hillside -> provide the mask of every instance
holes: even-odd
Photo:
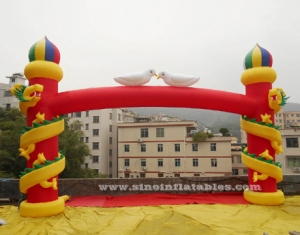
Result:
[[[240,115],[235,114],[209,110],[198,109],[176,108],[128,108],[132,111],[138,115],[143,116],[155,114],[164,114],[168,116],[181,118],[179,119],[184,120],[196,120],[198,124],[200,131],[207,127],[213,131],[213,133],[218,133],[221,127],[225,127],[229,130],[232,135],[236,137],[240,140]],[[282,110],[287,111],[300,111],[300,104],[296,103],[287,103]]]

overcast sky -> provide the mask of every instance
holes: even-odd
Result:
[[[240,77],[243,72],[243,62],[246,55],[257,43],[271,53],[273,57],[273,67],[278,75],[273,87],[282,87],[290,97],[289,102],[300,102],[300,0],[254,0],[250,1],[236,0],[150,0],[146,1],[130,0],[90,0],[86,1],[74,0],[53,0],[49,1],[35,0],[0,0],[0,22],[1,36],[0,51],[0,83],[7,83],[7,76],[17,72],[23,72],[24,68],[28,63],[28,52],[31,46],[45,36],[59,48],[61,55],[60,65],[64,72],[64,77],[59,86],[60,91],[72,90],[93,87],[119,86],[112,77],[139,72],[153,67],[158,72],[163,71],[200,76],[200,81],[192,87],[199,87],[241,93],[245,93],[245,88],[240,81]],[[153,78],[147,85],[164,86],[163,80]]]

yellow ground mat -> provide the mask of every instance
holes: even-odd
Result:
[[[128,207],[112,208],[90,207],[66,207],[64,213],[54,216],[46,218],[24,218],[19,215],[17,206],[4,206],[0,207],[0,219],[6,220],[7,224],[0,227],[0,235],[45,235],[57,235],[106,234],[110,235],[119,234],[155,234],[159,235],[190,234],[218,235],[249,234],[261,235],[265,232],[271,235],[276,235],[281,234],[288,235],[291,230],[300,232],[300,196],[294,196],[290,197],[285,197],[284,205],[278,206],[240,205],[202,204],[193,205],[161,206],[150,206]]]

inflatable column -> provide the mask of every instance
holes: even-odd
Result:
[[[30,48],[29,55],[30,62],[25,68],[24,73],[29,82],[29,86],[16,85],[11,89],[11,93],[15,95],[20,101],[20,110],[27,118],[27,127],[23,132],[20,141],[20,155],[26,158],[27,162],[27,168],[20,174],[20,191],[26,195],[27,200],[20,203],[20,215],[26,217],[38,217],[51,216],[62,212],[65,206],[65,202],[69,196],[58,197],[58,174],[63,171],[65,164],[64,152],[58,152],[58,136],[64,129],[64,121],[62,117],[58,116],[52,112],[48,103],[49,99],[58,94],[58,82],[63,78],[63,72],[59,65],[60,58],[60,54],[57,48],[46,37],[35,44]]]
[[[277,183],[283,180],[283,176],[280,162],[275,162],[275,154],[282,152],[281,139],[281,135],[279,131],[279,127],[274,126],[274,116],[286,102],[285,94],[281,88],[276,88],[272,89],[272,84],[276,79],[276,72],[271,68],[272,64],[272,57],[270,53],[257,44],[254,49],[248,53],[245,59],[245,70],[241,77],[241,81],[246,88],[246,95],[257,100],[258,105],[251,116],[243,116],[241,120],[241,128],[247,132],[247,139],[248,147],[244,148],[242,154],[242,161],[248,168],[248,175],[249,189],[244,191],[244,198],[251,203],[263,205],[281,205],[284,201],[283,191],[277,190]]]

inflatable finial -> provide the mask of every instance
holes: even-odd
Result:
[[[58,49],[53,43],[48,40],[46,36],[43,39],[37,42],[33,45],[32,46],[29,51],[29,60],[30,62],[38,60],[45,61],[53,62],[57,64],[59,64],[60,60],[60,53]]]
[[[272,67],[272,61],[273,63],[272,56],[266,49],[265,49],[256,44],[256,46],[246,55],[244,63],[244,68],[247,69],[253,68],[256,67]]]

